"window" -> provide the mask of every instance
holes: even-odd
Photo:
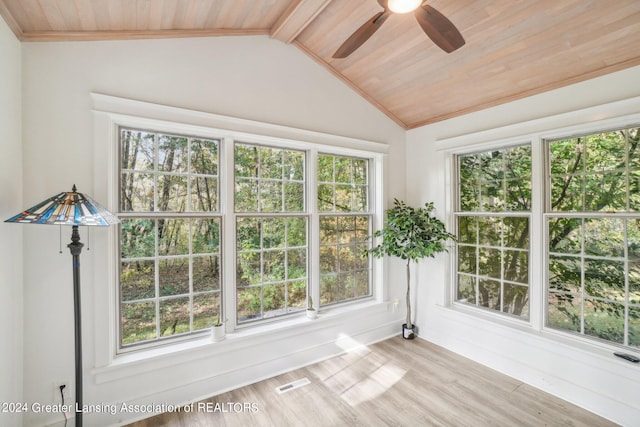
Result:
[[[236,262],[237,318],[239,323],[279,316],[302,310],[306,307],[307,289],[307,217],[296,213],[305,213],[305,152],[236,142],[235,147],[235,210],[238,214],[236,218]]]
[[[548,233],[548,304],[547,323],[550,327],[633,347],[640,347],[640,152],[638,127],[546,141],[548,165],[548,195],[545,215]]]
[[[525,319],[529,318],[529,216],[531,205],[531,145],[514,147],[457,156],[458,187],[457,234],[459,242],[457,246],[456,300],[461,303],[497,311]]]
[[[325,305],[371,296],[370,279],[370,260],[365,251],[371,246],[367,240],[371,227],[371,218],[368,201],[369,185],[368,160],[364,159],[322,154],[318,156],[317,168],[318,172],[318,207],[320,214],[320,303]]]
[[[640,138],[638,127],[622,126],[610,131],[574,132],[569,136],[558,135],[551,138],[532,138],[538,146],[524,145],[455,155],[458,196],[454,213],[458,239],[455,261],[455,303],[515,316],[527,321],[535,310],[543,328],[620,346],[640,348]],[[534,265],[528,256],[533,243],[544,256]],[[532,165],[540,165],[539,181],[532,180]],[[530,298],[532,292],[543,297],[534,307]],[[532,231],[532,218],[540,218],[538,229]],[[531,277],[540,278],[532,284]]]
[[[122,128],[120,132],[119,145],[120,171],[119,181],[120,251],[120,282],[119,291],[120,345],[124,346],[205,329],[211,325],[214,315],[220,314],[220,224],[218,194],[218,157],[219,141],[164,134],[140,130]]]
[[[119,267],[118,308],[119,352],[202,335],[207,332],[216,316],[226,317],[229,330],[304,314],[310,295],[316,309],[321,311],[373,297],[372,261],[366,252],[370,245],[368,238],[377,214],[372,206],[371,165],[380,159],[380,155],[362,151],[362,157],[341,154],[361,151],[255,136],[257,142],[238,140],[233,136],[208,137],[143,129],[127,123],[118,130],[118,215],[121,220],[118,242]]]

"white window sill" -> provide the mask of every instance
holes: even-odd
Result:
[[[213,342],[209,332],[203,332],[202,336],[180,342],[138,351],[134,351],[116,356],[109,365],[93,369],[91,374],[95,375],[96,384],[104,383],[130,377],[134,375],[152,371],[217,355],[269,343],[276,340],[294,337],[301,334],[308,334],[314,331],[335,327],[339,327],[345,322],[351,321],[355,318],[365,317],[388,312],[389,303],[368,300],[361,302],[335,307],[320,311],[316,319],[309,319],[303,314],[290,319],[254,326],[240,328],[231,333],[227,333],[225,339],[219,342]]]

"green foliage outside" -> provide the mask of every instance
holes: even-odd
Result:
[[[640,347],[640,172],[639,137],[637,127],[547,142],[549,165],[547,204],[548,257],[548,325],[617,343]],[[527,317],[528,301],[528,219],[509,215],[509,212],[529,212],[531,204],[530,149],[528,146],[460,156],[460,210],[470,213],[458,215],[458,300]]]

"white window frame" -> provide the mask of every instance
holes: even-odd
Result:
[[[248,328],[266,328],[272,330],[280,324],[284,327],[305,322],[304,315],[289,319],[264,319],[256,324],[238,325],[236,317],[235,284],[235,240],[235,223],[236,214],[233,210],[233,142],[239,142],[307,151],[307,179],[306,188],[308,224],[309,266],[309,282],[315,301],[319,301],[318,264],[319,224],[316,199],[316,160],[318,152],[369,159],[370,187],[369,212],[372,216],[372,229],[381,228],[383,217],[383,167],[388,146],[381,143],[268,124],[230,117],[141,102],[99,94],[91,94],[94,111],[94,136],[96,149],[95,174],[101,181],[94,194],[100,195],[110,209],[117,209],[118,131],[121,127],[182,135],[193,135],[220,140],[219,159],[219,177],[221,183],[219,197],[219,213],[222,217],[221,244],[222,261],[221,272],[222,304],[225,310],[227,333]],[[209,340],[206,332],[196,332],[186,336],[153,341],[119,349],[117,308],[119,301],[117,297],[118,280],[116,274],[119,257],[115,250],[118,239],[117,230],[109,233],[108,243],[111,253],[105,254],[107,268],[103,273],[112,289],[109,293],[108,311],[100,313],[99,326],[109,331],[108,339],[96,341],[96,367],[112,364],[119,356],[142,350],[153,350],[161,346],[180,348],[189,348],[193,339]],[[385,262],[372,260],[371,288],[372,297],[327,307],[323,314],[342,313],[372,302],[382,302],[388,293],[382,281]]]
[[[611,129],[619,129],[637,126],[640,121],[640,96],[625,100],[506,126],[438,140],[435,144],[436,150],[445,153],[448,159],[445,168],[446,203],[448,215],[448,227],[456,232],[454,211],[458,195],[455,156],[470,153],[526,143],[531,143],[532,155],[532,193],[530,223],[530,313],[529,320],[515,319],[510,316],[456,302],[456,265],[457,251],[452,251],[448,271],[447,291],[442,302],[443,306],[472,317],[478,317],[516,329],[531,332],[564,342],[596,350],[616,351],[620,349],[619,345],[564,331],[546,326],[547,304],[547,273],[546,261],[548,254],[546,228],[545,196],[548,190],[546,186],[545,141],[577,135],[596,133]]]

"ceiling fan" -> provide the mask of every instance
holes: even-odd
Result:
[[[332,58],[345,58],[357,49],[371,37],[393,13],[407,13],[413,11],[418,22],[426,34],[433,42],[447,53],[451,53],[465,44],[465,40],[455,26],[443,15],[434,8],[426,4],[425,0],[377,0],[384,11],[380,12],[367,21],[346,40],[334,54]]]

